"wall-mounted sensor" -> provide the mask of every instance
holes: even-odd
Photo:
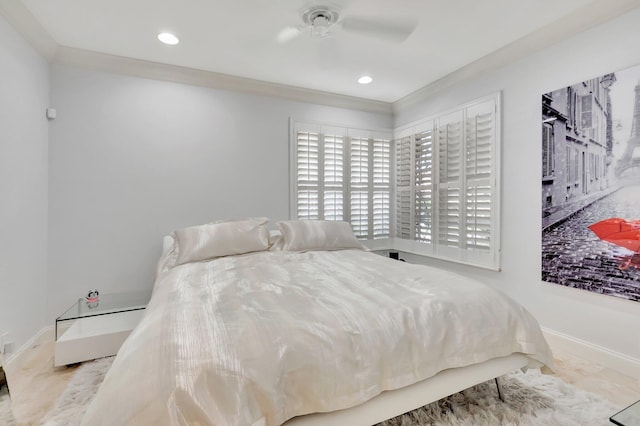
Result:
[[[46,111],[46,115],[47,119],[52,120],[56,118],[57,116],[57,112],[55,108],[47,108]]]

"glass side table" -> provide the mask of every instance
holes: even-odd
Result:
[[[150,291],[143,292],[121,293],[101,295],[97,302],[89,303],[84,298],[80,299],[66,311],[56,319],[55,328],[55,351],[54,362],[55,366],[66,365],[107,356],[115,355],[126,338],[139,322],[143,314],[151,295]]]
[[[638,401],[633,404],[610,417],[610,421],[615,424],[621,426],[640,426],[640,401]]]

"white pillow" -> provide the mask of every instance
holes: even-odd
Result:
[[[363,249],[362,244],[357,240],[349,223],[341,221],[300,220],[278,222],[283,238],[283,250],[288,251],[332,250],[349,249]]]
[[[176,265],[220,257],[267,250],[269,246],[269,232],[265,226],[266,220],[249,220],[244,220],[225,222],[189,227],[175,231],[175,236],[177,243],[178,253]]]
[[[176,264],[178,253],[178,249],[175,234],[173,231],[172,233],[163,237],[162,248],[162,253],[158,261],[156,272],[156,279],[161,273],[173,268]]]
[[[175,234],[172,232],[171,234],[167,235],[164,236],[162,242],[162,254],[160,254],[164,257],[168,255],[174,250],[175,238]]]

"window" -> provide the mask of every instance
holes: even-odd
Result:
[[[324,126],[300,123],[295,123],[293,132],[295,139],[294,150],[295,166],[293,208],[292,216],[301,219],[342,220],[350,222],[356,236],[361,239],[376,239],[389,238],[391,231],[391,142],[389,133],[349,129],[335,126]]]
[[[571,168],[572,164],[571,159],[572,149],[568,146],[567,145],[565,152],[566,152],[565,161],[564,159],[565,165],[565,179],[566,185],[569,185],[571,178]]]
[[[574,89],[570,85],[567,89],[568,118],[568,127],[574,128],[576,126],[577,118],[576,119],[577,113],[577,109],[578,97]]]
[[[548,123],[544,123],[542,131],[542,176],[543,180],[553,178],[554,172],[554,134],[552,125]]]
[[[433,256],[496,269],[499,264],[499,190],[498,186],[499,144],[499,97],[496,95],[460,108],[450,113],[411,125],[397,131],[395,142],[396,185],[395,202],[396,212],[395,249]]]
[[[579,162],[580,156],[579,150],[576,148],[574,151],[574,172],[572,177],[575,186],[578,186],[579,184],[580,166]]]
[[[589,94],[580,97],[581,101],[580,106],[580,126],[582,130],[591,129],[593,126],[593,118],[592,114],[593,100],[593,95]]]
[[[394,249],[494,269],[499,269],[500,238],[499,233],[499,163],[499,93],[458,108],[450,112],[397,129],[392,140],[391,133],[349,129],[343,127],[296,123],[292,124],[292,217],[303,219],[343,220],[350,222],[357,238],[369,240],[370,248]]]

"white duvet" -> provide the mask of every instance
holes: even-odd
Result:
[[[363,251],[347,250],[331,252],[288,253],[267,251],[178,266],[160,275],[143,319],[125,342],[84,418],[83,425],[278,425],[295,416],[315,412],[331,411],[357,405],[386,390],[402,387],[429,377],[442,370],[471,364],[515,353],[523,353],[545,365],[552,365],[552,356],[535,319],[519,305],[501,293],[468,278],[427,266],[406,264]]]

